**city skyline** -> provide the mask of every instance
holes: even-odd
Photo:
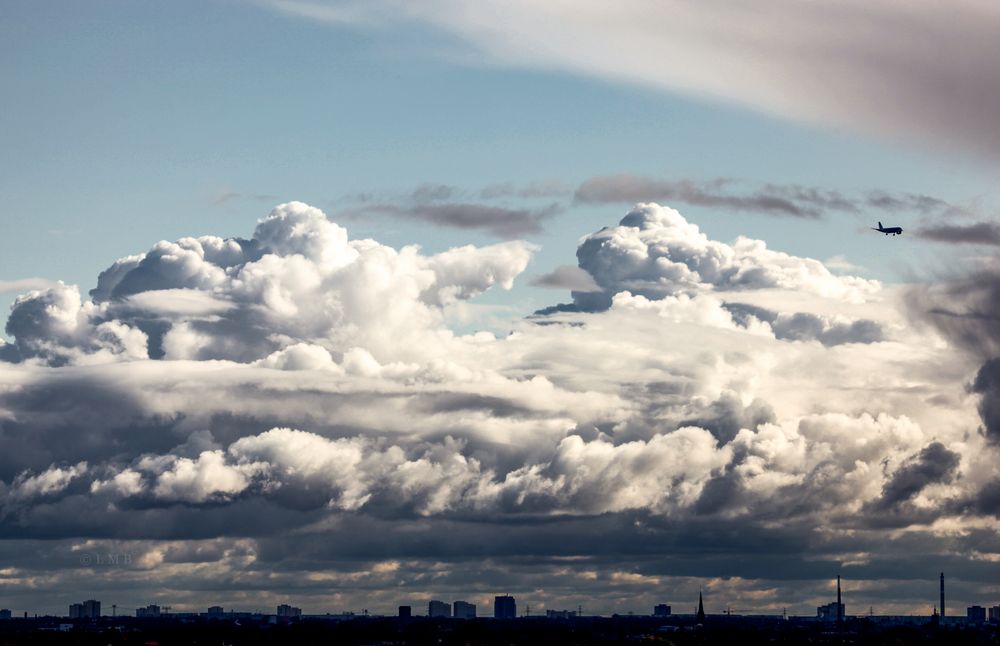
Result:
[[[984,0],[954,5],[780,0],[645,3],[346,0],[179,0],[161,3],[0,0],[0,78],[5,89],[0,145],[0,608],[59,613],[87,599],[128,606],[379,610],[467,601],[482,615],[498,594],[514,596],[519,610],[625,614],[667,604],[678,614],[703,593],[707,608],[810,615],[836,599],[833,577],[842,575],[847,608],[927,614],[934,605],[992,607],[1000,597],[1000,199],[997,189],[1000,9]]]
[[[490,617],[501,619],[544,616],[550,618],[598,617],[607,616],[600,613],[583,614],[583,606],[579,605],[569,610],[557,604],[553,608],[536,602],[534,615],[530,601],[522,605],[519,613],[515,596],[507,594],[493,596],[492,615],[478,615],[478,608],[487,607],[483,602],[471,603],[465,600],[441,601],[441,595],[426,595],[427,613],[414,612],[411,604],[397,605],[395,614],[380,609],[340,609],[334,613],[330,608],[305,611],[286,602],[278,605],[275,613],[245,608],[226,608],[222,605],[212,605],[202,612],[183,606],[149,604],[141,607],[116,604],[105,605],[112,609],[112,614],[102,613],[102,601],[93,599],[70,604],[68,615],[53,615],[71,618],[87,618],[114,617],[119,608],[126,612],[133,611],[138,618],[166,618],[172,614],[180,617],[192,614],[210,618],[219,618],[249,615],[273,615],[280,619],[297,619],[302,617],[417,617],[468,619]],[[1000,604],[989,604],[984,606],[974,603],[966,607],[966,613],[948,614],[945,609],[945,577],[943,571],[939,576],[939,603],[932,606],[931,612],[888,613],[876,612],[874,607],[869,606],[866,612],[848,613],[842,595],[842,576],[836,576],[835,600],[816,607],[815,619],[833,623],[860,617],[892,617],[896,616],[966,618],[973,619],[971,613],[975,610],[983,615],[982,623],[1000,621]],[[689,612],[683,610],[683,603],[656,603],[649,615],[678,617],[713,616],[773,616],[809,618],[809,614],[789,613],[789,605],[783,605],[779,613],[740,608],[736,613],[728,602],[724,608],[703,609],[704,590],[699,590],[695,608]],[[20,617],[24,614],[39,617],[39,612],[19,611],[3,608],[1,618]],[[647,614],[630,609],[613,615],[642,615]],[[486,595],[472,599],[488,599]]]

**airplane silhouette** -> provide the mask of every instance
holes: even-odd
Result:
[[[893,236],[902,234],[904,230],[900,227],[889,227],[887,228],[883,227],[882,223],[878,221],[878,227],[872,229],[883,233],[887,235],[892,234]]]

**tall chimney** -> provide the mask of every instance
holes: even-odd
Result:
[[[843,609],[841,593],[841,578],[839,574],[837,577],[837,622],[839,623],[843,621]]]
[[[940,577],[940,616],[943,621],[945,614],[945,588],[944,575],[942,571]]]

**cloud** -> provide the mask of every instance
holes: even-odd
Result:
[[[17,563],[0,573],[5,589],[42,608],[100,589],[155,598],[167,589],[178,606],[236,605],[301,599],[319,612],[355,606],[387,611],[407,597],[509,591],[540,604],[574,598],[605,613],[659,597],[665,576],[695,596],[702,585],[771,610],[789,602],[815,606],[828,592],[813,580],[841,567],[857,579],[903,587],[921,562],[939,561],[974,585],[990,586],[1000,569],[972,553],[992,544],[986,532],[997,449],[975,429],[991,419],[993,375],[968,359],[978,344],[917,324],[897,305],[895,288],[858,277],[834,276],[818,261],[782,253],[757,240],[715,241],[673,209],[645,203],[580,242],[577,269],[551,275],[564,289],[586,272],[601,290],[599,308],[574,295],[574,304],[545,315],[506,322],[505,335],[449,330],[449,313],[491,288],[510,287],[526,268],[534,247],[524,242],[458,247],[433,255],[358,239],[305,203],[274,208],[248,238],[181,238],[111,264],[87,301],[75,287],[60,284],[20,296],[8,321],[17,362],[0,363],[0,562]],[[989,306],[989,291],[975,281],[963,288],[938,286],[956,312]],[[81,567],[80,553],[132,552],[133,565],[110,572]]]
[[[832,190],[795,185],[766,184],[750,192],[737,190],[738,182],[727,177],[699,181],[688,179],[658,179],[626,174],[590,177],[575,190],[574,200],[580,203],[614,203],[661,202],[678,203],[779,216],[812,219],[819,218],[831,212],[858,214],[874,209],[892,213],[905,212],[939,216],[967,213],[967,209],[927,195],[882,191],[871,191],[858,195],[851,195]]]
[[[982,360],[1000,356],[1000,328],[996,324],[1000,317],[1000,267],[992,262],[948,277],[936,283],[915,285],[906,292],[906,302],[911,313],[917,320],[929,322],[945,337],[958,347],[970,352]]]
[[[838,193],[832,191],[822,192],[816,189],[770,186],[763,190],[751,194],[735,195],[726,191],[730,181],[722,179],[699,183],[691,180],[657,180],[628,175],[615,175],[591,178],[582,183],[575,192],[575,200],[583,203],[636,202],[679,202],[699,206],[720,207],[732,210],[761,212],[766,214],[804,218],[819,218],[826,209],[856,211],[855,206]]]
[[[1000,30],[996,6],[984,0],[971,0],[947,7],[930,3],[887,2],[874,7],[859,0],[834,3],[803,3],[792,0],[766,0],[750,9],[734,0],[708,5],[673,0],[655,5],[634,1],[609,5],[592,1],[555,5],[480,3],[472,8],[446,0],[413,6],[388,0],[376,3],[311,1],[271,3],[278,9],[314,19],[367,29],[375,25],[404,27],[416,22],[436,28],[467,46],[477,59],[498,65],[560,70],[651,87],[743,106],[795,120],[854,129],[861,132],[995,158],[1000,150],[992,116],[1000,112],[1000,84],[993,82],[989,62],[1000,56]]]
[[[581,310],[607,309],[614,294],[624,290],[654,299],[678,293],[718,290],[751,290],[769,288],[800,290],[851,301],[861,300],[878,289],[878,283],[853,277],[834,276],[819,261],[795,257],[768,249],[763,241],[740,237],[731,245],[709,240],[694,224],[687,221],[675,210],[650,203],[635,206],[616,227],[604,229],[587,237],[579,246],[577,253],[580,268],[588,272],[603,290],[595,294],[574,294],[574,302]]]
[[[54,286],[57,282],[48,279],[35,277],[36,278],[30,278],[15,280],[0,280],[0,292],[22,292],[26,290],[36,290],[45,289]]]
[[[278,206],[258,224],[251,239],[183,238],[175,242],[160,241],[147,253],[122,258],[100,275],[90,301],[83,302],[76,287],[62,285],[26,294],[15,302],[6,328],[20,357],[56,364],[129,358],[229,358],[244,361],[260,360],[278,351],[290,340],[321,345],[338,354],[362,343],[379,355],[379,344],[413,343],[400,337],[393,321],[409,320],[418,336],[443,322],[443,307],[470,298],[495,285],[510,289],[513,279],[525,268],[533,247],[520,241],[479,248],[465,246],[425,258],[413,246],[398,251],[369,240],[349,241],[346,230],[329,221],[320,210],[295,202]],[[439,335],[431,332],[430,342],[440,342]]]
[[[978,222],[973,224],[961,225],[952,225],[946,224],[923,227],[916,232],[919,237],[936,242],[959,244],[972,244],[994,246],[1000,246],[1000,226],[992,222]]]
[[[488,185],[479,191],[479,198],[486,200],[491,200],[511,197],[525,199],[561,197],[571,194],[571,188],[559,180],[547,180],[543,181],[530,182],[520,185],[513,183],[500,183]]]
[[[939,483],[949,483],[954,479],[962,456],[957,453],[949,450],[939,442],[933,442],[925,447],[917,454],[908,459],[895,472],[883,488],[882,496],[878,503],[879,507],[885,509],[893,507],[910,500],[929,485]]]
[[[751,318],[769,324],[776,338],[797,341],[819,340],[823,345],[830,346],[846,343],[874,343],[884,340],[886,336],[885,329],[879,322],[869,319],[853,320],[843,316],[827,316],[804,312],[786,313],[779,313],[760,307],[738,303],[727,303],[723,306],[734,316],[734,320],[745,326],[753,325]]]
[[[565,289],[584,292],[599,291],[600,288],[591,276],[584,270],[574,266],[562,265],[550,272],[533,278],[529,283],[535,286]]]
[[[403,218],[411,218],[432,224],[470,230],[479,229],[488,231],[501,238],[514,238],[538,233],[542,231],[542,222],[562,212],[562,207],[554,203],[539,209],[520,209],[471,203],[431,202],[404,206],[389,204],[375,204],[366,206],[361,210],[366,213],[378,213]]]
[[[987,436],[994,442],[1000,442],[1000,358],[991,358],[984,363],[979,370],[971,387],[972,392],[982,395],[979,406],[979,410]]]

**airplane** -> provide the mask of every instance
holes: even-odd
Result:
[[[903,229],[900,227],[889,227],[887,228],[883,227],[882,223],[878,221],[878,228],[872,228],[872,229],[883,233],[887,235],[891,234],[895,236],[903,233]]]

